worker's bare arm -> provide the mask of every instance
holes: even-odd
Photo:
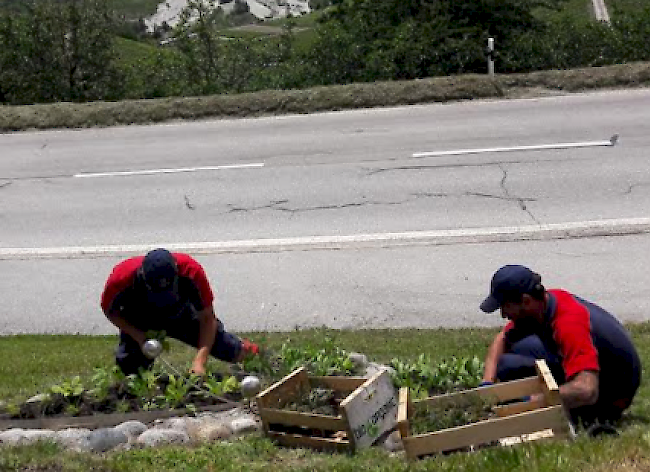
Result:
[[[599,380],[598,373],[593,371],[582,371],[577,374],[568,382],[560,386],[560,395],[565,406],[570,409],[583,406],[592,405],[597,402],[599,395]]]
[[[105,315],[111,323],[115,325],[119,330],[125,333],[135,340],[141,347],[146,340],[145,333],[141,330],[138,329],[131,324],[122,317],[119,312],[105,312]]]
[[[496,335],[486,354],[485,360],[483,380],[485,382],[494,382],[496,379],[498,361],[505,351],[505,333],[502,331]]]

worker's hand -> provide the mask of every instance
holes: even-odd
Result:
[[[194,360],[192,366],[190,370],[191,373],[202,376],[205,376],[206,373],[205,366],[201,361]]]

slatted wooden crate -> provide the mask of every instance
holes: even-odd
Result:
[[[397,417],[398,397],[387,369],[383,369],[369,379],[360,377],[330,376],[318,377],[309,375],[303,366],[257,395],[257,403],[265,434],[281,445],[292,447],[307,447],[321,450],[352,451],[372,445],[383,433],[396,427]],[[341,399],[336,416],[292,411],[285,407],[316,387],[333,390]]]
[[[537,376],[515,381],[499,383],[490,386],[417,400],[411,400],[408,388],[401,388],[398,412],[398,427],[408,459],[414,459],[422,456],[489,444],[498,441],[502,444],[536,439],[551,436],[562,438],[573,438],[575,434],[572,426],[566,415],[560,399],[559,389],[546,363],[540,359],[536,363]],[[417,403],[425,402],[427,406],[442,407],[461,403],[470,399],[475,399],[491,406],[496,417],[465,425],[417,435],[410,435],[409,417],[413,418]],[[499,406],[505,402],[532,396],[537,394],[543,394],[542,398],[524,401]]]

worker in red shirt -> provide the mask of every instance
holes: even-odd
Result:
[[[641,381],[641,361],[626,329],[614,316],[596,305],[563,290],[543,288],[540,275],[521,265],[505,265],[492,276],[490,293],[480,306],[482,311],[490,313],[500,309],[502,317],[509,321],[502,331],[497,334],[486,354],[483,385],[498,381],[507,381],[535,375],[535,359],[545,359],[558,385],[563,404],[569,410],[572,420],[589,428],[595,425],[611,425],[631,403]]]
[[[126,375],[150,368],[154,361],[146,356],[142,351],[147,331],[165,331],[167,335],[198,349],[190,371],[200,375],[205,374],[205,366],[209,355],[228,362],[239,362],[249,354],[259,354],[259,349],[257,345],[225,331],[222,322],[217,319],[213,307],[214,296],[206,275],[201,265],[188,254],[172,253],[160,247],[144,255],[127,259],[115,266],[106,283],[101,299],[101,306],[105,315],[120,331],[120,340],[116,353],[116,363]]]

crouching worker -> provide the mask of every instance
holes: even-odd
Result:
[[[631,403],[641,381],[641,365],[639,357],[627,331],[617,319],[605,310],[564,290],[543,288],[540,275],[521,265],[506,265],[492,276],[490,294],[480,306],[482,311],[490,313],[500,309],[502,317],[510,321],[496,337],[485,356],[484,384],[496,381],[507,381],[535,375],[535,359],[545,359],[558,385],[562,402],[569,412],[574,423],[581,423],[588,428],[600,425],[611,425]]]
[[[127,259],[115,266],[106,283],[101,299],[101,306],[105,315],[120,331],[120,340],[116,353],[116,363],[126,375],[137,373],[139,369],[149,369],[154,361],[145,356],[142,349],[147,331],[164,331],[171,337],[197,348],[197,352],[192,364],[192,372],[201,375],[205,374],[205,366],[209,355],[228,362],[239,362],[249,354],[259,354],[258,346],[225,331],[223,325],[217,318],[213,309],[214,296],[202,266],[188,254],[172,253],[164,249],[156,249],[144,255]]]

